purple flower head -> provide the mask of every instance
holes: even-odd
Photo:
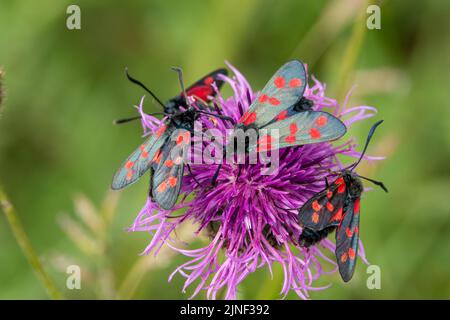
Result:
[[[324,253],[328,250],[334,252],[335,246],[329,239],[324,239],[317,245],[307,249],[298,246],[297,241],[302,228],[298,225],[297,210],[312,196],[325,188],[325,178],[328,174],[327,169],[338,170],[345,167],[336,156],[341,155],[356,158],[360,156],[353,139],[335,144],[327,142],[287,148],[279,150],[279,168],[271,175],[261,175],[263,164],[237,164],[224,163],[217,179],[217,186],[211,187],[211,180],[216,171],[217,164],[192,164],[192,174],[184,175],[181,200],[172,210],[162,210],[149,198],[130,230],[150,232],[153,236],[144,253],[152,252],[156,255],[162,246],[166,245],[187,257],[188,261],[176,268],[169,280],[177,273],[186,278],[183,292],[190,285],[194,286],[193,297],[205,289],[209,299],[216,299],[218,291],[225,288],[225,299],[235,299],[238,286],[247,276],[258,268],[267,267],[272,275],[272,265],[279,262],[284,272],[284,281],[281,292],[284,298],[291,289],[301,298],[308,299],[310,290],[319,290],[312,284],[323,274],[337,271],[336,263]],[[325,96],[325,86],[313,77],[313,85],[306,88],[304,96],[314,102],[314,109],[327,111],[338,117],[349,127],[355,122],[371,117],[376,113],[376,109],[368,106],[346,108],[350,93],[341,106],[336,100]],[[235,75],[231,78],[223,76],[223,80],[231,86],[233,95],[225,99],[218,91],[214,104],[217,112],[238,121],[249,107],[256,95],[242,74],[232,66],[228,65]],[[171,233],[184,221],[192,221],[197,227],[196,236],[202,233],[209,242],[205,247],[193,250],[176,247]],[[204,128],[214,128],[224,133],[233,126],[230,122],[203,116],[199,119]],[[154,133],[162,121],[142,112],[143,98],[138,108],[141,115],[145,134]],[[363,261],[367,263],[361,243],[359,253]],[[332,265],[331,271],[324,271],[323,263]],[[365,160],[377,160],[381,158],[365,156]],[[175,213],[182,208],[185,214]]]

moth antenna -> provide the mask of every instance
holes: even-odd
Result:
[[[190,107],[192,107],[187,95],[184,84],[183,73],[182,69],[178,67],[172,67],[171,69],[176,72],[178,73],[179,80],[181,88],[186,104]]]
[[[165,108],[165,106],[163,102],[149,89],[141,82],[133,78],[128,72],[128,68],[125,68],[125,72],[128,79],[128,80],[144,89],[146,91],[164,108]]]
[[[365,153],[372,137],[376,129],[384,120],[379,120],[381,121],[376,122],[371,128],[368,134],[365,145],[358,161],[352,165],[351,165],[347,168],[351,171],[353,171],[353,169],[357,167],[362,160]]]
[[[134,116],[134,117],[118,119],[113,121],[113,124],[117,125],[127,123],[138,119],[142,119],[141,118],[140,114],[139,116]],[[147,114],[151,116],[156,115],[165,115],[167,114],[163,113],[157,112],[159,113],[155,113]]]
[[[358,177],[366,180],[373,183],[374,184],[380,187],[387,193],[388,193],[388,190],[384,184],[380,181],[374,180],[363,176],[357,175]]]
[[[113,124],[117,125],[127,123],[141,118],[141,116],[134,116],[136,117],[124,118],[113,120]]]
[[[332,170],[328,168],[324,168],[320,163],[319,161],[319,166],[322,171],[319,171],[320,174],[325,172],[329,174],[330,175],[336,175],[340,174],[340,172]]]
[[[187,95],[184,84],[183,75],[182,69],[178,67],[172,67],[172,71],[173,70],[178,73],[181,88],[186,102],[189,107],[192,107]],[[200,113],[216,117],[220,119],[231,121],[234,126],[235,124],[234,120],[230,117],[220,115],[212,113],[207,112],[202,110],[199,110],[194,108],[194,110],[198,113]],[[200,101],[206,105],[207,105],[205,101],[201,100]]]

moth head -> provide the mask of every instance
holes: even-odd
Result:
[[[349,195],[354,198],[359,197],[362,193],[364,188],[361,180],[357,174],[351,171],[346,171],[344,174],[344,180],[346,183]]]

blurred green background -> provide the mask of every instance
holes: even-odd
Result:
[[[365,29],[367,2],[356,0],[324,1],[276,1],[272,0],[222,1],[149,1],[145,0],[113,1],[45,1],[0,1],[0,65],[4,70],[6,97],[0,122],[0,180],[15,206],[34,247],[57,286],[67,298],[188,298],[181,291],[183,279],[179,276],[167,284],[167,276],[186,258],[164,252],[161,260],[137,256],[151,239],[148,234],[126,232],[146,198],[147,179],[120,193],[117,210],[112,214],[117,195],[107,194],[112,175],[124,158],[140,142],[141,128],[137,123],[119,127],[111,125],[113,119],[135,114],[132,105],[137,103],[144,92],[124,79],[124,67],[128,66],[133,75],[147,84],[164,100],[178,92],[178,81],[170,67],[175,65],[184,68],[186,81],[191,82],[228,60],[243,72],[255,89],[260,88],[278,67],[289,59],[298,58],[308,63],[310,72],[328,85],[328,95],[340,98],[354,84],[358,84],[350,103],[376,106],[380,112],[377,118],[385,120],[370,149],[371,154],[388,156],[387,160],[377,164],[360,166],[360,172],[384,181],[391,191],[388,195],[378,190],[364,195],[361,234],[369,261],[381,267],[382,276],[381,291],[366,288],[366,266],[359,262],[353,281],[345,285],[337,275],[323,277],[317,285],[332,283],[331,289],[310,293],[313,299],[361,299],[450,298],[450,206],[447,198],[449,194],[450,127],[449,82],[450,36],[449,1],[381,1],[381,30]],[[47,298],[47,294],[20,250],[3,215],[0,220],[0,298]],[[272,282],[266,269],[249,277],[240,287],[239,298],[278,298],[282,283],[280,269]],[[67,290],[65,267],[71,263],[82,266],[82,290]],[[81,9],[81,30],[68,30],[66,8],[75,2]],[[363,138],[372,122],[368,121],[352,127],[350,134]],[[102,224],[86,197],[99,209],[106,196],[106,204],[100,212],[110,223]],[[147,97],[146,111],[156,110]],[[200,238],[195,246],[204,244]]]

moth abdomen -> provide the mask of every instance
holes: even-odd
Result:
[[[306,227],[303,229],[301,234],[299,238],[299,245],[307,248],[319,242],[328,236],[328,234],[334,231],[336,227],[334,226],[330,226],[320,230],[316,231]]]

